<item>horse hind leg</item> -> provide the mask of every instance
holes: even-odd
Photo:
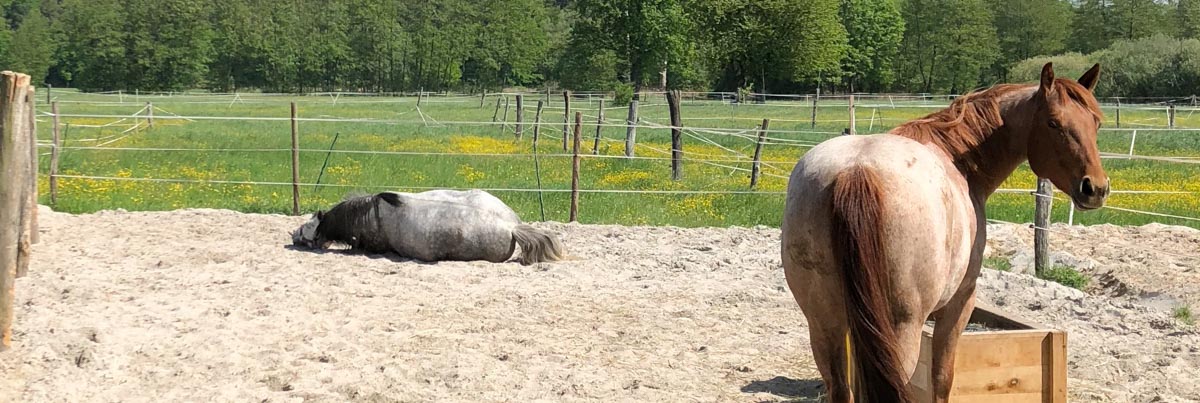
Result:
[[[823,379],[828,403],[849,403],[853,401],[850,384],[850,375],[853,371],[848,365],[853,361],[847,348],[849,331],[848,326],[842,321],[835,320],[824,322],[810,321],[809,331],[811,345],[816,365]]]
[[[934,330],[931,373],[931,380],[934,397],[934,402],[941,403],[947,402],[953,386],[955,361],[955,356],[957,349],[957,343],[969,320],[974,308],[975,298],[975,293],[973,289],[968,292],[960,292],[948,303],[938,315]]]

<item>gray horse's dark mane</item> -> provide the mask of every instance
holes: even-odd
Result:
[[[315,236],[318,242],[325,241],[331,241],[343,244],[355,249],[376,253],[388,252],[390,247],[378,218],[378,203],[384,200],[384,193],[349,197],[321,214]]]

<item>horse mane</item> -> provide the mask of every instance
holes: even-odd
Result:
[[[379,194],[348,197],[322,214],[316,233],[316,238],[342,243],[354,249],[362,249],[373,252],[380,252],[387,251],[389,247],[386,237],[381,228],[378,216],[377,204],[379,200]]]
[[[1029,88],[1029,84],[1001,84],[958,97],[948,107],[920,118],[904,123],[888,132],[939,148],[950,155],[958,169],[966,173],[981,174],[981,164],[988,157],[981,146],[991,134],[1004,125],[1000,101],[1009,94]],[[1053,94],[1061,104],[1075,102],[1081,105],[1099,121],[1104,117],[1098,103],[1085,87],[1072,80],[1056,78]]]

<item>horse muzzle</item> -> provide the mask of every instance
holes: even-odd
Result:
[[[1077,183],[1072,192],[1072,198],[1076,208],[1083,211],[1094,210],[1104,206],[1106,199],[1110,191],[1108,179],[1094,179],[1090,176],[1085,176]]]

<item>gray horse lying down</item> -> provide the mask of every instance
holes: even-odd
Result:
[[[420,193],[385,192],[349,198],[335,205],[327,211],[318,211],[298,229],[291,233],[294,245],[323,250],[336,242],[348,246],[353,250],[375,253],[393,252],[403,257],[430,262],[484,260],[497,263],[506,261],[512,257],[518,244],[522,251],[519,261],[524,264],[562,260],[564,256],[560,240],[553,234],[522,223],[516,213],[499,199],[482,190],[434,190]]]

